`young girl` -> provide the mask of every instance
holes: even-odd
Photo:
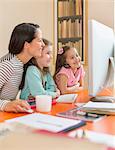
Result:
[[[49,68],[52,56],[52,44],[48,41],[45,39],[43,39],[43,41],[45,45],[44,49],[43,47],[42,56],[40,57],[36,57],[36,59],[32,59],[32,63],[27,69],[27,73],[26,73],[24,86],[21,93],[21,99],[25,99],[26,100],[32,97],[34,97],[38,95],[49,95],[53,97],[51,98],[55,98],[59,96],[60,94],[59,90],[57,90],[56,86],[52,77],[49,71]]]
[[[15,112],[25,112],[25,109],[30,109],[30,107],[28,103],[19,99],[16,99],[16,96],[19,90],[19,86],[22,79],[24,63],[25,65],[32,57],[36,57],[41,56],[41,52],[43,48],[44,44],[42,40],[42,33],[40,28],[39,25],[30,23],[23,23],[18,25],[14,28],[14,29],[11,36],[8,49],[9,49],[9,53],[1,58],[0,61],[0,111]]]
[[[81,59],[76,49],[72,47],[66,46],[65,46],[61,48],[58,53],[56,63],[56,70],[54,78],[55,78],[56,82],[57,85],[61,93],[62,94],[74,92],[78,91],[82,89],[83,89],[84,74],[84,70],[82,65],[81,64]]]

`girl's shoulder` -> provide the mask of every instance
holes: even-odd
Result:
[[[84,68],[82,64],[79,69],[78,68],[76,72],[77,76],[79,74],[82,76],[86,75],[85,74]]]
[[[40,70],[34,65],[32,65],[27,68],[27,73],[36,73],[40,74]]]
[[[28,66],[27,70],[36,70],[38,68],[36,66],[32,65],[30,66]]]
[[[69,68],[62,67],[60,70],[60,72],[70,72],[72,70]]]
[[[70,76],[71,72],[71,68],[68,68],[62,67],[58,73],[56,74],[59,75],[63,74],[66,75],[68,78]]]
[[[83,71],[84,71],[84,69],[83,65],[81,65],[80,70]]]

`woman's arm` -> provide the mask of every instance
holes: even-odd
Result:
[[[29,103],[28,105],[26,102],[21,102],[21,100],[13,100],[11,101],[9,96],[9,99],[1,99],[0,97],[0,111],[15,112],[25,112],[23,108],[28,109],[30,109]],[[12,65],[9,63],[3,62],[5,63],[0,63],[0,94],[2,91],[3,86],[8,82],[8,81],[12,75],[13,71]],[[9,91],[11,90],[12,92],[12,89],[9,89]]]

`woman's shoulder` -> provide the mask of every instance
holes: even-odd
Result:
[[[0,67],[4,68],[5,69],[9,69],[7,68],[13,69],[13,65],[11,61],[7,60],[3,60],[5,61],[0,62]]]
[[[0,63],[5,62],[3,61],[8,61],[15,57],[15,55],[10,53],[7,53],[7,54],[1,57],[0,59]]]

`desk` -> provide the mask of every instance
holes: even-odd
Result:
[[[107,116],[107,117],[99,121],[92,123],[88,123],[84,126],[81,128],[86,129],[98,132],[110,134],[115,135],[115,116]],[[74,104],[55,104],[57,105],[53,105],[52,111],[49,113],[47,114],[54,115],[59,112],[65,111],[67,110],[75,107]],[[26,113],[16,113],[18,114],[12,113],[0,112],[0,122],[2,122],[6,120],[7,119],[13,118],[21,116],[26,115]],[[77,102],[88,102],[90,97],[88,95],[88,91],[86,90],[82,90],[84,91],[79,92],[79,96],[77,98]]]

